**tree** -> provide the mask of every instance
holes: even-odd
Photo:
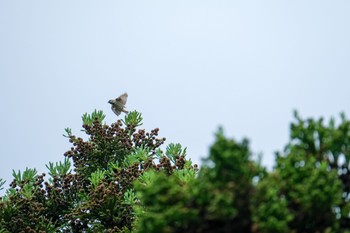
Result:
[[[296,111],[295,116],[296,122],[291,124],[291,141],[287,147],[286,152],[297,150],[301,151],[306,154],[306,156],[315,158],[317,164],[327,164],[327,169],[331,169],[336,174],[338,174],[338,179],[341,183],[342,191],[340,195],[341,201],[336,208],[337,218],[341,229],[345,229],[350,230],[350,121],[346,119],[344,112],[340,116],[340,123],[336,124],[333,118],[325,125],[323,118],[316,120],[310,118],[305,120],[302,119]]]
[[[349,167],[348,152],[349,122],[342,116],[342,121],[337,127],[332,119],[328,126],[322,124],[322,119],[317,121],[311,119],[303,120],[296,114],[296,122],[291,124],[291,140],[283,153],[278,153],[276,159],[276,166],[271,172],[267,172],[256,162],[251,159],[248,141],[244,139],[239,144],[234,140],[226,138],[220,129],[216,135],[216,139],[210,150],[209,156],[197,175],[186,182],[181,182],[175,177],[164,178],[154,177],[153,181],[146,184],[143,190],[139,189],[140,203],[148,203],[137,219],[146,232],[277,232],[293,232],[298,233],[315,232],[349,232],[348,222],[349,212],[349,201],[347,177],[347,171]],[[346,160],[339,160],[343,155]],[[185,216],[184,220],[179,216]]]
[[[143,211],[139,211],[138,218],[138,225],[139,232],[216,232],[250,232],[252,221],[250,205],[251,196],[254,192],[253,178],[262,175],[264,170],[250,158],[251,154],[248,141],[245,139],[241,142],[237,142],[224,136],[222,128],[216,134],[216,141],[211,147],[209,156],[202,167],[199,171],[197,177],[191,170],[187,173],[182,171],[168,177],[164,174],[161,176],[153,175],[145,182],[138,182],[138,196],[143,207]]]
[[[295,111],[295,121],[291,125],[290,140],[283,153],[278,153],[276,159],[276,166],[273,172],[269,173],[259,184],[255,202],[257,206],[255,213],[255,220],[257,232],[349,232],[349,180],[350,152],[349,148],[350,136],[350,123],[342,113],[340,125],[336,126],[334,119],[330,120],[329,124],[325,125],[322,118],[318,120],[309,119],[303,120]]]
[[[91,115],[85,114],[83,118],[83,131],[89,136],[86,141],[79,137],[74,136],[69,128],[66,129],[67,136],[73,147],[65,153],[65,158],[63,162],[47,165],[49,172],[49,178],[45,180],[45,174],[38,175],[36,169],[27,169],[23,172],[14,172],[14,180],[0,203],[0,232],[129,232],[133,230],[135,215],[133,208],[136,199],[132,183],[139,178],[144,172],[150,169],[156,172],[168,172],[173,169],[170,159],[178,159],[170,155],[165,155],[159,148],[166,139],[157,137],[159,129],[155,129],[150,132],[146,132],[142,129],[136,130],[142,123],[141,113],[132,112],[126,116],[124,120],[119,120],[110,126],[103,123],[104,115],[101,111],[95,111]],[[157,157],[161,160],[159,164],[154,163]],[[182,158],[180,163],[186,163],[186,159]],[[184,166],[177,166],[178,171]],[[70,170],[73,164],[74,171]]]

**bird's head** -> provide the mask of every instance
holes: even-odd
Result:
[[[113,105],[115,102],[115,101],[116,100],[112,99],[108,101],[108,103]]]

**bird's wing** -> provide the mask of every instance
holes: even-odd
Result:
[[[126,104],[128,95],[129,94],[125,93],[121,95],[116,99],[116,100],[120,102],[124,105]]]
[[[114,107],[112,106],[111,108],[114,113],[118,116],[121,114],[121,111],[119,111]]]

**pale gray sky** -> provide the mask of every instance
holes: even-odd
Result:
[[[0,102],[2,109],[0,119],[0,176],[10,182],[12,169],[37,168],[40,172],[46,172],[45,164],[63,160],[63,153],[71,147],[62,135],[66,126],[81,136],[81,114],[99,109],[106,113],[108,124],[116,120],[107,101],[125,91],[129,92],[128,109],[142,111],[145,129],[160,128],[160,136],[167,137],[167,143],[178,142],[188,147],[188,155],[196,162],[208,154],[208,147],[214,140],[213,134],[220,125],[224,127],[226,135],[240,140],[244,137],[250,138],[252,150],[256,153],[263,152],[263,164],[272,167],[274,159],[273,151],[282,149],[287,141],[293,109],[297,109],[304,117],[337,116],[342,111],[350,113],[350,13],[350,1],[298,0],[289,1],[277,0],[235,1],[231,0],[127,1],[110,0],[100,1],[43,1],[4,1],[0,2]]]

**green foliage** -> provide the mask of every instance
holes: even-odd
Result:
[[[58,176],[62,176],[62,177],[68,174],[69,173],[71,173],[71,163],[68,158],[64,158],[63,164],[61,161],[55,164],[55,165],[51,162],[49,162],[49,165],[46,165],[49,171],[48,174],[52,177]]]
[[[350,229],[350,213],[348,208],[350,199],[350,123],[343,112],[340,116],[340,121],[337,125],[335,120],[331,119],[326,125],[322,117],[318,120],[310,119],[303,120],[296,111],[295,113],[296,121],[291,124],[291,141],[286,148],[284,156],[290,156],[300,154],[305,157],[299,158],[300,162],[308,166],[316,167],[322,179],[314,177],[307,181],[313,182],[314,188],[314,198],[318,197],[322,203],[330,203],[337,206],[334,208],[340,210],[335,224],[341,229]],[[340,190],[334,186],[341,186]],[[318,193],[325,192],[324,196]],[[328,220],[322,224],[328,224]],[[330,196],[326,197],[327,193]]]
[[[200,207],[203,216],[202,222],[204,219],[202,232],[249,232],[251,228],[251,224],[252,214],[250,208],[251,196],[254,192],[255,188],[253,184],[253,179],[262,175],[263,169],[251,159],[248,140],[244,139],[240,142],[225,137],[222,128],[216,134],[216,139],[210,150],[210,154],[204,165],[200,170],[198,176],[197,202]]]
[[[93,121],[98,121],[101,125],[102,123],[102,122],[105,118],[105,114],[100,110],[101,111],[97,111],[95,108],[94,112],[91,113],[93,114],[89,114],[85,113],[82,117],[83,124],[85,124],[89,126],[93,126],[91,125],[95,122]],[[67,131],[68,135],[70,134]]]
[[[193,227],[193,221],[197,222],[198,210],[192,208],[192,200],[193,198],[191,189],[196,173],[196,166],[193,167],[190,161],[186,159],[186,149],[183,150],[180,144],[169,144],[166,149],[165,156],[159,156],[160,162],[156,167],[142,174],[135,184],[135,188],[137,191],[137,197],[142,205],[135,205],[134,208],[137,216],[136,227],[136,232],[183,232],[190,231]]]
[[[196,176],[197,170],[196,166],[192,167],[190,160],[185,161],[186,153],[186,148],[183,151],[180,144],[170,144],[165,153],[167,159],[177,166],[185,169],[176,169],[169,172],[166,170],[160,174],[153,171],[148,171],[142,175],[136,184],[137,195],[142,205],[136,208],[137,217],[136,232],[249,232],[251,225],[251,215],[249,207],[249,194],[253,192],[254,188],[252,184],[253,177],[259,174],[259,168],[250,158],[251,153],[248,148],[248,143],[245,139],[241,144],[225,138],[221,129],[216,136],[216,141],[211,148],[211,153],[205,164]],[[237,169],[233,171],[232,166]]]
[[[125,120],[126,126],[119,120],[110,126],[102,122],[105,117],[102,111],[95,111],[91,114],[84,114],[82,118],[83,122],[83,132],[88,135],[87,141],[75,136],[70,128],[65,128],[66,136],[72,144],[71,149],[65,153],[64,161],[56,163],[49,162],[47,166],[49,177],[46,182],[44,178],[45,174],[38,175],[35,169],[27,169],[22,173],[13,171],[14,180],[4,196],[0,202],[0,230],[7,232],[122,232],[130,232],[133,228],[135,217],[132,206],[138,201],[133,190],[133,181],[139,178],[146,170],[153,169],[161,172],[167,164],[168,159],[157,165],[153,160],[156,152],[161,153],[159,148],[166,138],[157,138],[159,129],[155,129],[150,132],[141,129],[137,131],[136,127],[142,125],[142,117],[140,113],[131,112]]]
[[[64,137],[69,138],[72,136],[72,130],[71,129],[67,127],[66,129],[65,127],[65,130],[66,134],[63,134]]]
[[[141,113],[140,113],[136,111],[133,111],[129,112],[126,116],[125,114],[124,120],[121,121],[126,125],[130,125],[136,127],[140,126],[142,125],[142,121],[143,119]]]
[[[126,166],[125,167],[133,165],[138,163],[139,164],[143,162],[143,161],[147,161],[147,159],[152,159],[153,157],[152,153],[151,155],[148,149],[141,147],[137,148],[136,148],[126,157],[125,157],[122,163],[122,166]]]
[[[4,180],[0,178],[0,190],[4,189],[2,186],[4,185],[6,181],[2,181]]]
[[[37,174],[37,173],[36,169],[34,169],[26,168],[22,175],[21,171],[19,171],[16,173],[13,169],[13,173],[12,174],[14,178],[17,185],[19,185],[23,182],[27,182],[32,183],[35,181]]]
[[[89,181],[90,181],[93,188],[96,189],[104,177],[105,173],[106,172],[98,170],[92,173],[90,179],[89,177]]]
[[[187,148],[182,149],[182,147],[179,143],[175,144],[172,143],[167,146],[165,154],[167,158],[168,158],[174,163],[176,163],[176,159],[180,158],[180,156],[185,156],[186,154],[186,150]]]
[[[217,132],[215,142],[210,149],[210,154],[197,174],[194,169],[185,169],[179,172],[166,172],[161,175],[155,172],[149,171],[143,174],[136,184],[137,196],[142,204],[135,208],[137,217],[136,226],[136,232],[273,232],[329,232],[348,232],[347,222],[342,219],[349,217],[349,195],[345,195],[349,186],[345,181],[349,182],[347,169],[349,164],[346,159],[344,164],[340,157],[347,158],[348,139],[349,133],[348,121],[342,116],[340,125],[336,126],[333,119],[328,126],[322,125],[322,120],[315,121],[311,119],[303,120],[296,114],[296,122],[291,125],[291,140],[283,154],[278,154],[276,167],[272,172],[268,172],[251,159],[248,141],[245,139],[240,142],[225,138],[222,128]],[[179,145],[169,145],[165,154],[173,164],[176,156],[180,154]],[[332,140],[332,144],[323,144]],[[339,159],[334,163],[334,157]],[[186,179],[181,179],[183,173]]]
[[[83,114],[83,132],[88,136],[86,140],[74,135],[69,127],[64,130],[72,146],[66,153],[63,162],[46,164],[49,177],[44,180],[45,174],[38,175],[36,170],[27,168],[23,173],[13,171],[13,180],[0,201],[0,232],[127,232],[131,233],[144,232],[183,232],[193,233],[216,232],[220,233],[233,232],[258,233],[350,233],[350,123],[342,113],[338,124],[333,118],[326,125],[322,119],[303,119],[295,111],[295,120],[291,125],[290,139],[284,151],[276,154],[276,166],[270,173],[261,166],[259,160],[254,162],[247,138],[239,141],[226,137],[221,127],[215,134],[215,142],[210,146],[209,155],[199,170],[187,156],[186,149],[179,144],[170,143],[163,152],[160,147],[166,138],[158,138],[158,127],[149,132],[137,128],[142,125],[142,115],[135,111],[128,114],[124,119],[109,125],[103,122],[105,116],[102,111],[95,111],[91,114]],[[4,183],[0,178],[0,190]]]
[[[287,233],[292,231],[289,228],[289,224],[293,218],[293,214],[291,212],[288,208],[288,204],[287,199],[281,192],[279,186],[282,181],[278,173],[274,172],[265,177],[258,183],[256,195],[254,195],[252,199],[253,221],[254,223],[252,228],[254,232],[271,233]]]
[[[149,171],[144,173],[142,178],[136,183],[135,188],[138,190],[137,197],[142,205],[135,206],[135,210],[138,217],[136,224],[136,232],[186,232],[190,232],[195,230],[196,225],[198,225],[198,210],[192,207],[191,203],[192,199],[190,190],[191,186],[191,182],[184,183],[179,180],[177,176],[169,175],[165,172],[157,173],[153,171]]]
[[[127,190],[124,194],[124,203],[131,206],[135,204],[136,204],[137,200],[137,198],[135,192],[131,189]]]

